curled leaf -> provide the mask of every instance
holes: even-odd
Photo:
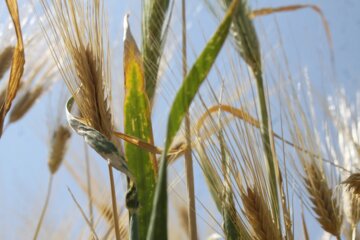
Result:
[[[129,178],[133,179],[132,175],[128,169],[127,164],[124,157],[120,154],[115,144],[108,140],[105,136],[95,129],[86,125],[82,121],[71,114],[71,110],[73,106],[74,100],[73,96],[67,101],[66,108],[66,112],[67,120],[72,129],[79,135],[84,137],[86,143],[90,146],[100,155],[109,162],[111,166],[122,172],[128,176]]]

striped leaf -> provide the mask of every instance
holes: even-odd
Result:
[[[128,23],[128,16],[125,16],[124,28],[124,63],[125,85],[124,118],[124,130],[126,134],[136,137],[143,141],[153,144],[153,139],[149,100],[145,90],[145,84],[144,73],[141,54],[131,33]],[[132,144],[125,143],[125,156],[127,160],[130,171],[134,174],[136,185],[139,207],[137,211],[132,213],[139,215],[133,218],[138,219],[139,239],[145,239],[146,233],[150,220],[153,201],[157,168],[155,156],[151,153]]]

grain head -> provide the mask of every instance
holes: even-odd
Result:
[[[312,162],[305,166],[305,172],[304,181],[311,201],[313,205],[313,209],[317,216],[317,220],[321,225],[324,230],[330,233],[335,236],[340,236],[341,232],[342,218],[342,213],[339,204],[337,200],[333,195],[333,189],[329,187],[326,176],[317,165],[316,163]]]
[[[74,1],[68,1],[42,0],[41,2],[46,13],[48,22],[51,27],[51,33],[46,33],[47,38],[63,78],[65,81],[77,104],[81,114],[82,120],[109,138],[111,137],[112,128],[109,99],[111,98],[110,89],[110,73],[108,43],[107,39],[103,34],[106,30],[105,18],[102,1],[96,0],[83,2],[78,0]],[[47,3],[51,1],[51,6]]]
[[[51,174],[55,174],[62,162],[64,158],[66,151],[67,143],[71,136],[71,133],[68,127],[60,125],[55,131],[52,137],[51,142],[51,149],[49,158],[48,162],[48,166],[51,173]]]
[[[31,108],[39,98],[41,96],[45,89],[43,85],[39,85],[32,89],[31,89],[23,94],[16,103],[11,110],[9,119],[10,123],[13,123],[21,119]]]
[[[274,239],[278,239],[278,240],[282,239],[280,232],[275,226],[277,226],[271,215],[269,208],[269,206],[263,196],[254,189],[248,187],[246,191],[242,191],[241,196],[246,216],[249,222],[252,227],[254,236],[259,240]]]

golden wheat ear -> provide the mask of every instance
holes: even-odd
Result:
[[[107,37],[103,32],[107,27],[104,20],[104,13],[103,4],[99,1],[66,1],[42,0],[41,3],[46,14],[46,22],[50,27],[50,31],[45,32],[46,37],[63,78],[76,102],[84,121],[91,127],[96,129],[110,139],[112,135],[112,120],[110,106],[111,93],[110,88],[110,74],[107,49],[109,44]],[[76,16],[81,16],[81,20]]]
[[[313,204],[313,209],[317,215],[317,219],[321,225],[324,230],[328,232],[337,237],[340,237],[341,233],[342,219],[342,215],[339,204],[336,198],[333,197],[333,190],[328,185],[326,177],[315,163],[309,163],[305,168],[305,175],[304,179],[306,186],[310,199]]]

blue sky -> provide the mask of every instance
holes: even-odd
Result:
[[[344,87],[350,99],[354,99],[356,91],[359,87],[360,65],[360,48],[359,44],[360,40],[360,1],[355,0],[341,1],[317,0],[319,1],[291,1],[291,3],[313,3],[318,5],[324,13],[329,23],[333,39],[336,69],[336,77],[331,70],[328,47],[320,18],[311,11],[307,10],[289,13],[284,13],[255,20],[256,25],[265,58],[279,48],[279,35],[277,31],[277,23],[280,30],[284,48],[289,61],[289,68],[295,80],[302,74],[302,70],[307,69],[309,76],[317,91],[325,96],[332,93],[337,84]],[[14,239],[18,236],[31,236],[33,232],[21,233],[19,231],[31,231],[37,219],[44,200],[47,184],[48,174],[47,163],[48,150],[52,117],[57,114],[50,110],[49,103],[56,106],[57,96],[63,87],[59,81],[50,93],[46,94],[22,120],[8,127],[0,142],[0,239]],[[110,0],[106,2],[109,17],[110,33],[110,40],[115,49],[113,55],[113,78],[118,81],[115,85],[114,101],[121,103],[122,71],[122,20],[125,13],[131,12],[130,23],[138,43],[140,43],[140,1],[122,1]],[[189,62],[191,63],[215,28],[218,21],[208,11],[202,0],[188,1],[188,10]],[[79,198],[81,203],[86,206],[86,198],[63,166],[55,176],[54,189],[48,213],[47,220],[58,225],[58,220],[73,213],[80,222],[82,221],[65,187],[69,186]],[[181,79],[179,75],[172,83],[169,79],[164,79],[164,86],[159,92],[163,97],[158,97],[154,112],[154,122],[159,126],[165,126],[166,120],[166,109]],[[71,161],[74,155],[81,159],[83,155],[83,145],[80,138],[74,137],[66,160]],[[290,2],[282,0],[251,1],[251,6],[255,8],[271,6],[281,6]],[[108,188],[104,161],[92,153],[106,184],[103,188]],[[198,167],[196,164],[196,178],[200,180],[195,184],[200,194],[205,194],[206,190]],[[179,32],[179,13],[174,14],[175,21],[169,38],[176,37]],[[211,232],[204,222],[199,220],[203,238]],[[162,146],[163,140],[163,131],[159,130],[156,134],[156,144]],[[199,215],[208,218],[205,211],[199,207]],[[0,37],[0,46],[4,46],[8,40]],[[6,14],[3,2],[0,8],[0,14]],[[272,65],[269,60],[265,66],[271,72]],[[312,229],[313,233],[320,237],[321,232]],[[179,1],[176,1],[176,10],[179,10]],[[121,114],[121,109],[116,109],[116,114]],[[176,75],[182,69],[175,69]],[[166,73],[164,78],[173,75]],[[84,228],[86,224],[77,224]],[[174,51],[175,59],[179,60]],[[331,80],[336,79],[335,85]],[[95,173],[97,168],[93,165]],[[1,17],[2,22],[6,17]],[[119,179],[118,184],[123,184]],[[123,197],[119,196],[120,202]]]

